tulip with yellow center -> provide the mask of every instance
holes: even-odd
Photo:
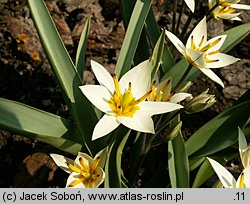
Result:
[[[96,188],[104,181],[105,175],[103,168],[105,163],[106,157],[106,151],[105,149],[101,151],[93,158],[92,158],[88,155],[84,153],[79,152],[78,155],[74,161],[68,158],[61,155],[55,154],[50,154],[50,155],[58,166],[65,171],[71,175],[68,177],[66,187],[79,188]]]
[[[219,178],[222,184],[225,188],[250,188],[250,166],[249,166],[242,171],[237,180],[237,182],[233,176],[226,168],[216,161],[210,158],[207,158],[212,166],[214,170]]]
[[[148,98],[149,101],[157,101],[168,102],[177,103],[182,101],[189,97],[193,96],[192,95],[188,93],[185,93],[181,92],[177,93],[171,92],[172,87],[171,84],[171,80],[169,79],[163,81],[157,85],[157,83],[155,80],[152,84],[151,89],[152,90]]]
[[[93,132],[92,141],[108,134],[118,127],[121,124],[131,129],[141,132],[154,134],[154,124],[151,116],[176,110],[182,108],[183,106],[174,103],[166,102],[159,102],[145,101],[151,92],[150,87],[151,78],[149,61],[147,60],[141,63],[123,75],[119,81],[116,75],[112,77],[104,67],[98,63],[92,60],[91,65],[93,71],[100,85],[89,85],[79,86],[84,95],[88,98],[90,102],[105,114],[96,125]]]
[[[186,59],[190,64],[198,68],[208,77],[215,82],[219,84],[224,87],[222,80],[209,68],[218,68],[226,66],[231,64],[239,60],[239,59],[226,54],[220,52],[220,49],[226,39],[226,35],[217,36],[207,41],[207,32],[206,17],[204,17],[198,24],[194,29],[190,35],[185,46],[175,35],[168,31],[165,31],[165,33],[170,41],[171,41],[178,50]]]
[[[250,8],[250,6],[248,5],[243,4],[239,4],[240,0],[219,0],[219,4],[212,12],[215,18],[218,19],[232,20],[236,20],[240,21],[242,20],[238,17],[241,13],[240,12],[238,13],[237,14],[236,9],[249,10]],[[209,0],[208,3],[209,9],[212,9],[216,4],[216,0]]]

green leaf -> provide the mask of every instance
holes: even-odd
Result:
[[[79,86],[83,84],[70,57],[61,39],[49,13],[43,1],[41,0],[28,0],[32,15],[34,21],[40,38],[55,75],[57,78],[63,93],[65,101],[66,102],[73,117],[74,121],[87,148],[89,149],[90,153],[95,154],[99,150],[104,147],[104,143],[102,139],[92,142],[91,140],[92,134],[94,127],[97,122],[97,117],[94,110],[92,105],[79,89]]]
[[[148,15],[146,19],[145,26],[148,36],[149,41],[150,41],[153,48],[155,47],[158,40],[161,34],[160,30],[155,18],[152,7],[151,7],[149,11]],[[162,65],[163,66],[161,66],[164,72],[164,73],[170,69],[175,63],[175,61],[172,56],[165,42],[166,47],[165,45],[163,51]]]
[[[212,176],[214,175],[214,171],[208,160],[206,159],[202,164],[199,170],[196,175],[195,179],[193,183],[192,188],[197,188],[199,187],[204,183]]]
[[[209,155],[224,149],[232,145],[237,142],[238,138],[238,126],[242,128],[245,124],[249,117],[250,113],[250,100],[243,103],[235,106],[225,111],[214,118],[207,123],[195,132],[185,144],[187,150],[187,154],[193,156],[191,157],[196,157],[205,156]]]
[[[189,162],[184,143],[181,133],[179,133],[174,139],[168,142],[169,155],[169,172],[171,184],[172,188],[188,188],[189,186]],[[177,122],[179,122],[179,116]]]
[[[82,145],[79,144],[79,133],[69,121],[63,118],[58,116],[17,102],[1,98],[0,99],[0,128],[10,131],[13,133],[23,135],[31,139],[35,139],[42,142],[49,144],[66,152],[71,153],[75,155],[81,150]]]
[[[163,31],[158,40],[153,51],[153,52],[152,56],[150,60],[150,65],[152,70],[151,74],[151,78],[152,80],[154,79],[160,65],[162,61],[162,57],[164,46],[165,36],[165,32]]]
[[[225,53],[229,51],[239,43],[246,37],[249,35],[250,31],[250,23],[246,23],[241,25],[240,25],[234,28],[228,30],[222,33],[223,35],[227,35],[227,37],[221,48],[221,51]]]
[[[224,34],[228,35],[220,51],[225,53],[229,51],[248,35],[250,31],[250,23],[248,23],[236,27],[229,30],[223,33],[219,34],[220,35]],[[182,59],[177,63],[162,77],[161,81],[170,77],[171,77],[173,87],[174,87],[183,74],[187,69],[189,65],[189,63],[185,60],[187,59]],[[198,68],[192,68],[191,72],[188,75],[185,80],[186,81],[191,81],[197,77],[201,72]]]
[[[149,0],[138,0],[135,5],[133,12],[130,19],[126,33],[121,49],[115,70],[115,72],[118,77],[119,78],[129,70],[130,70],[134,57],[137,47],[146,18],[149,10],[151,6],[151,1]]]
[[[105,167],[105,176],[106,174],[105,182],[104,184],[105,188],[120,188],[124,186],[121,179],[122,171],[121,162],[122,156],[122,152],[128,138],[131,130],[126,130],[128,129],[122,126],[121,126],[116,132],[114,136],[112,137],[116,138],[112,143],[110,146],[108,155]],[[124,136],[124,132],[128,132],[125,134]]]
[[[86,21],[80,39],[77,49],[76,58],[76,67],[77,71],[81,78],[82,80],[83,72],[83,68],[85,65],[85,57],[87,45],[88,36],[90,27],[90,16]]]

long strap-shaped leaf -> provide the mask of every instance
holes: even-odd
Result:
[[[248,120],[250,113],[250,101],[246,101],[227,110],[220,114],[200,128],[200,129],[195,132],[185,144],[187,150],[187,154],[191,157],[198,157],[210,155],[214,153],[224,149],[234,144],[238,139],[238,126],[242,128]]]
[[[187,154],[181,132],[179,132],[177,136],[172,140],[168,142],[169,160],[169,174],[171,182],[171,186],[174,188],[188,188],[189,186],[189,163]],[[180,121],[180,116],[178,115],[179,116],[175,118],[176,123]]]
[[[120,78],[120,77],[128,71],[131,67],[136,50],[140,37],[147,15],[151,6],[151,0],[137,0],[129,22],[129,23],[123,43],[121,49],[115,70],[116,75]]]
[[[91,104],[84,95],[80,92],[79,86],[82,85],[81,79],[78,74],[72,61],[60,37],[45,5],[42,0],[29,0],[29,4],[34,21],[40,38],[48,58],[55,74],[58,80],[65,98],[65,100],[70,110],[76,125],[86,146],[91,150],[89,151],[94,151],[93,154],[103,147],[98,147],[98,144],[102,144],[100,139],[99,143],[95,142],[91,142],[92,132],[97,121],[97,117]]]
[[[87,47],[87,40],[89,32],[90,26],[90,16],[86,21],[80,39],[77,49],[76,58],[76,68],[82,80],[83,74],[83,69],[85,65],[85,55]]]
[[[236,27],[229,30],[221,34],[226,35],[227,35],[227,37],[220,51],[226,53],[246,37],[250,32],[250,23],[248,23]],[[189,65],[185,59],[182,59],[177,63],[163,76],[161,80],[167,79],[167,78],[171,77],[172,79],[172,83],[173,87],[174,87],[183,74],[187,69]],[[196,77],[201,73],[198,68],[193,68],[186,78],[185,81],[189,81],[194,79]],[[164,59],[164,54],[163,57]]]
[[[8,130],[14,133],[24,135],[31,139],[35,139],[39,141],[47,143],[62,150],[76,155],[80,151],[82,146],[79,143],[79,133],[69,121],[63,118],[58,116],[20,103],[6,99],[0,98],[0,128]]]

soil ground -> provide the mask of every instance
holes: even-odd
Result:
[[[32,106],[68,118],[69,114],[67,107],[64,102],[60,89],[54,77],[41,45],[32,20],[26,0],[0,0],[0,83],[0,97],[18,101]],[[112,73],[122,44],[125,33],[119,9],[118,0],[66,0],[62,1],[56,0],[47,0],[45,1],[62,38],[73,60],[75,56],[82,29],[87,17],[91,15],[91,24],[86,59],[86,70],[83,74],[86,83],[96,83],[90,68],[90,59],[96,60],[104,66]],[[17,135],[11,133],[5,130],[0,130],[0,187],[64,187],[66,182],[67,174],[57,168],[53,161],[49,156],[50,152],[63,153],[49,145]],[[189,90],[194,96],[209,88],[209,94],[215,94],[217,103],[207,110],[196,114],[183,116],[183,134],[186,139],[196,130],[208,121],[235,103],[243,93],[250,88],[250,61],[249,56],[250,40],[249,36],[228,53],[242,59],[240,62],[216,71],[225,83],[225,90],[201,74]],[[161,0],[153,3],[154,12],[159,26],[169,28],[172,16],[170,2]],[[249,22],[249,12],[242,12],[242,22],[212,21],[209,25],[210,37],[234,26]],[[24,45],[20,39],[22,33],[27,34],[28,40]],[[194,18],[199,19],[205,14],[196,13]],[[206,4],[202,3],[200,7],[206,10]],[[249,0],[240,2],[250,4]]]

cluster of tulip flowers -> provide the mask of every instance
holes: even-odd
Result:
[[[182,110],[186,112],[197,112],[206,109],[215,103],[215,99],[213,95],[209,95],[207,91],[196,97],[194,97],[184,89],[181,83],[188,73],[185,73],[175,87],[172,87],[170,78],[162,81],[156,76],[152,78],[148,59],[142,62],[127,72],[119,79],[115,74],[111,75],[102,65],[92,60],[91,67],[97,80],[100,85],[84,85],[79,87],[88,100],[98,109],[105,113],[95,126],[92,136],[92,141],[105,136],[113,131],[121,124],[128,128],[139,132],[155,134],[154,121],[152,118],[155,115],[162,114],[178,110]],[[189,64],[188,72],[193,67],[197,67],[204,74],[216,83],[224,87],[222,80],[211,70],[214,68],[220,68],[237,62],[239,59],[229,55],[219,52],[227,36],[223,35],[217,36],[211,39],[207,40],[207,30],[206,17],[204,17],[196,26],[189,36],[185,45],[182,42],[176,35],[169,31],[164,31],[167,38],[185,58]],[[66,187],[75,187],[92,188],[99,187],[105,179],[104,167],[107,154],[107,148],[102,150],[93,158],[84,153],[80,152],[74,161],[61,155],[51,154],[56,164],[70,175],[67,181]],[[237,181],[234,178],[224,167],[214,160],[208,157],[208,159],[218,176],[224,187],[250,187],[250,151],[245,138],[241,131],[239,134],[239,143],[240,157],[244,168]],[[230,20],[239,20],[240,13],[235,13],[236,9],[250,9],[249,5],[238,4],[240,0],[209,0],[209,6],[215,18]],[[193,11],[195,6],[194,0],[185,0],[188,7]],[[180,104],[183,100],[187,101],[184,106]]]

